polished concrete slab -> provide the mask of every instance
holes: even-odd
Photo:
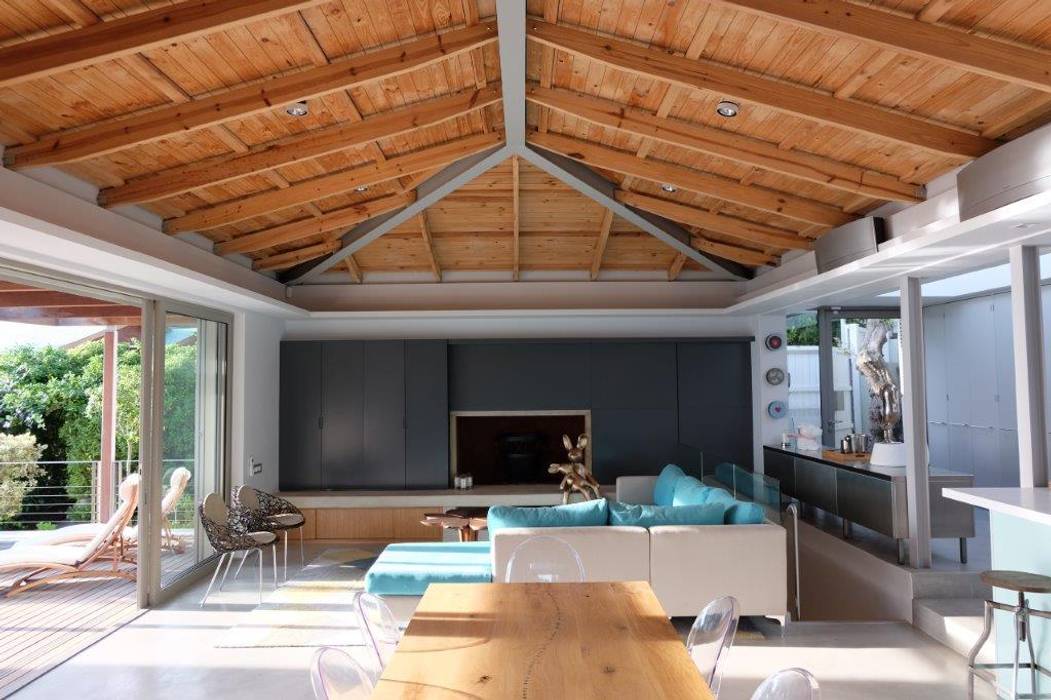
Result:
[[[145,614],[31,684],[14,697],[27,700],[70,696],[193,700],[287,698],[311,698],[308,669],[313,648],[270,648],[226,649],[213,646],[229,627],[243,620],[255,606],[257,573],[249,564],[239,580],[214,598],[214,603],[203,609],[197,604],[207,582],[200,581],[168,605]],[[729,652],[721,700],[747,700],[764,677],[782,668],[797,666],[811,670],[820,680],[824,699],[903,698],[948,700],[966,697],[966,667],[961,657],[905,623],[883,622],[796,623],[783,630],[773,622],[746,621],[748,631]],[[308,559],[333,545],[311,544],[308,550]],[[990,689],[979,682],[976,698],[994,698]],[[676,621],[685,635],[690,621]]]

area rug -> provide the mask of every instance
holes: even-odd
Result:
[[[374,551],[356,547],[327,550],[265,598],[262,604],[249,613],[245,621],[229,629],[215,646],[220,648],[352,646],[364,645],[352,601],[355,593],[363,588],[365,574],[378,554]]]

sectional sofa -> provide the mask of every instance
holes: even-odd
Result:
[[[512,552],[522,541],[538,535],[554,536],[570,544],[580,555],[588,581],[649,581],[666,612],[671,616],[694,616],[712,599],[726,595],[737,597],[742,615],[767,616],[784,620],[787,613],[787,565],[785,529],[764,520],[761,506],[737,502],[724,490],[706,486],[670,466],[658,477],[622,477],[617,480],[617,502],[596,501],[546,508],[493,507],[489,514],[489,542],[398,544],[389,546],[366,575],[366,589],[379,595],[419,596],[430,582],[503,581]]]

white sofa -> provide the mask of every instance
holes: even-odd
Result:
[[[732,594],[739,602],[742,615],[767,616],[784,619],[787,613],[787,571],[786,534],[783,527],[769,523],[752,525],[660,526],[649,528],[614,526],[539,528],[509,528],[490,533],[493,581],[503,581],[512,551],[519,543],[534,535],[548,535],[560,538],[575,548],[583,563],[588,581],[648,580],[668,616],[694,616],[713,598]],[[628,503],[652,503],[654,477],[623,477],[617,480],[617,499]]]

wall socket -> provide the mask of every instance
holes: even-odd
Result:
[[[256,462],[254,456],[250,456],[249,461],[250,471],[252,475],[256,475],[261,474],[263,470],[263,466],[262,462]]]

